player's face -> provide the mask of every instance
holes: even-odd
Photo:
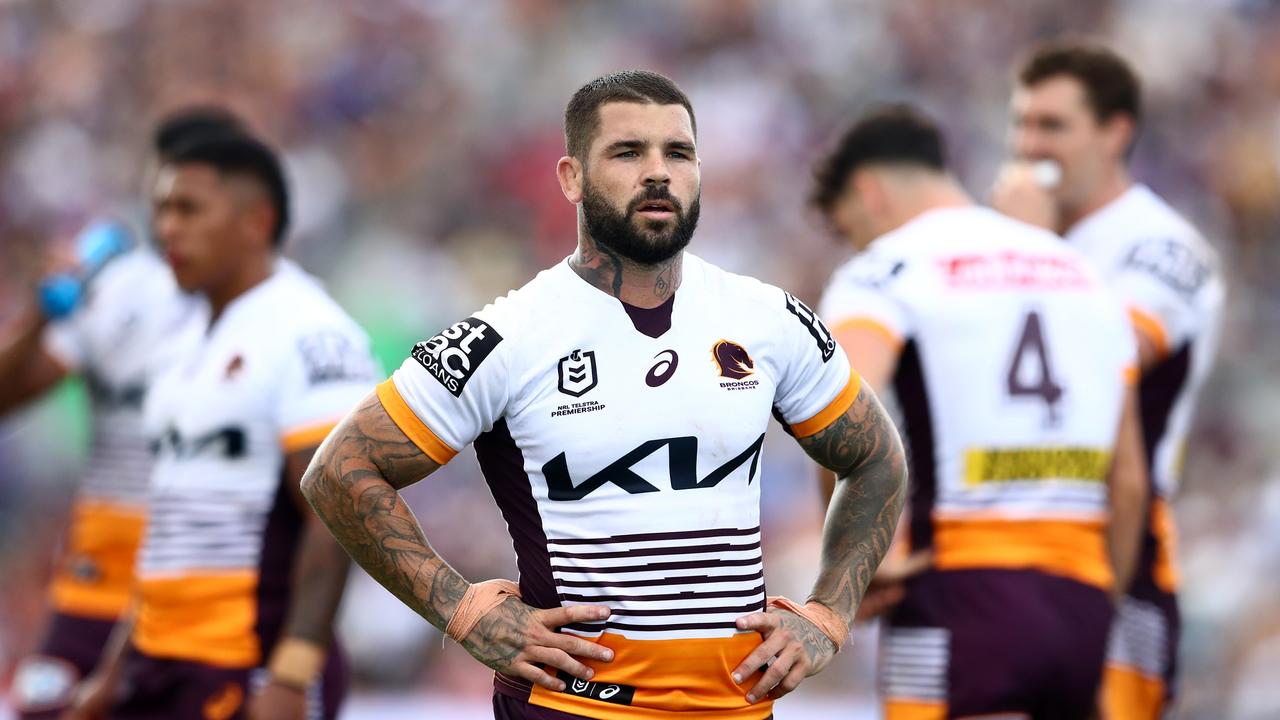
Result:
[[[696,227],[700,211],[700,162],[697,156],[689,114],[682,106],[615,102],[600,107],[600,126],[583,169],[582,210],[589,234],[597,242],[640,264],[653,265],[672,257],[687,245]]]
[[[875,225],[864,200],[857,191],[851,178],[845,189],[832,207],[828,216],[828,220],[838,235],[851,244],[857,250],[863,249],[878,235]]]
[[[1050,77],[1030,87],[1019,87],[1013,95],[1011,141],[1015,154],[1021,159],[1032,161],[1049,159],[1057,162],[1062,170],[1062,180],[1054,192],[1059,201],[1076,202],[1090,195],[1092,189],[1103,177],[1108,165],[1116,161],[1109,134],[1088,105],[1084,87],[1077,79],[1067,76]]]
[[[224,282],[234,274],[239,249],[235,241],[238,204],[231,186],[213,167],[197,164],[165,165],[158,174],[153,197],[153,224],[155,236],[171,267],[179,286],[188,291],[207,291]]]

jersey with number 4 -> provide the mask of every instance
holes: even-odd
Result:
[[[771,703],[747,704],[744,697],[754,680],[736,686],[730,674],[758,643],[760,635],[736,631],[736,618],[763,609],[765,601],[759,517],[762,444],[774,412],[800,437],[825,429],[852,404],[861,385],[841,350],[807,306],[777,288],[731,274],[685,253],[682,283],[672,299],[654,311],[628,307],[579,278],[566,262],[543,272],[525,286],[415,347],[411,357],[378,391],[383,405],[402,430],[440,464],[471,442],[516,547],[523,601],[538,608],[600,603],[613,609],[606,621],[568,625],[563,631],[604,643],[616,652],[612,663],[589,662],[596,674],[590,683],[565,676],[568,687],[558,694],[498,675],[497,691],[565,712],[599,719],[668,718],[684,712],[702,718],[765,718]]]
[[[1033,569],[1108,588],[1113,579],[1105,551],[1106,481],[1121,413],[1127,373],[1133,373],[1134,344],[1120,303],[1108,292],[1086,258],[1053,235],[979,207],[932,210],[879,239],[835,272],[819,312],[834,328],[862,325],[884,334],[901,348],[893,385],[902,412],[911,463],[910,538],[912,549],[932,549],[938,569],[993,568]]]

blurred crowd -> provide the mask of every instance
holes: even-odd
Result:
[[[102,212],[145,218],[146,148],[155,118],[190,103],[225,102],[285,153],[297,212],[287,252],[316,274],[370,333],[386,370],[397,366],[415,341],[467,314],[572,252],[576,219],[554,180],[564,104],[579,84],[608,70],[642,66],[671,75],[694,100],[703,166],[703,215],[691,251],[732,270],[753,274],[814,302],[832,268],[847,255],[805,203],[812,164],[859,109],[874,100],[914,100],[941,119],[958,175],[977,198],[985,196],[1006,151],[1007,105],[1015,65],[1035,41],[1065,35],[1102,38],[1135,64],[1145,83],[1145,116],[1133,172],[1192,218],[1220,251],[1230,288],[1225,336],[1216,371],[1202,398],[1179,503],[1186,631],[1182,657],[1184,717],[1280,718],[1280,445],[1273,437],[1280,410],[1280,3],[1267,0],[909,0],[726,0],[618,2],[570,0],[0,0],[0,323],[28,292],[47,248]],[[45,578],[85,447],[84,394],[71,385],[53,399],[0,423],[0,688],[16,657],[37,639]],[[343,638],[356,662],[360,688],[487,694],[489,674],[365,577],[354,577],[344,611]],[[440,552],[471,579],[515,575],[510,543],[473,460],[464,455],[407,494]],[[764,475],[766,560],[770,590],[802,595],[815,573],[820,512],[811,469],[786,437],[770,439]],[[869,698],[873,692],[874,633],[863,629],[859,642],[807,691]]]

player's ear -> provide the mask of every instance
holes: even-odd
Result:
[[[557,177],[563,193],[568,200],[575,205],[581,202],[583,194],[583,165],[578,159],[570,156],[563,156],[557,163]]]
[[[856,192],[864,207],[869,213],[882,213],[888,201],[883,180],[873,168],[861,168],[855,171],[849,182],[849,186]]]
[[[1124,113],[1117,113],[1103,123],[1103,128],[1109,154],[1115,157],[1124,157],[1135,137],[1136,129],[1136,123],[1132,117]]]

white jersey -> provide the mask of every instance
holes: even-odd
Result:
[[[69,371],[83,376],[88,390],[92,439],[91,451],[73,505],[67,539],[51,589],[53,605],[61,612],[113,620],[125,610],[129,602],[134,555],[142,534],[146,488],[153,458],[142,430],[142,405],[150,382],[196,341],[205,313],[203,301],[181,292],[164,262],[148,248],[140,247],[108,263],[88,285],[83,302],[69,317],[51,325],[44,336],[44,348]]]
[[[1173,553],[1173,526],[1168,503],[1178,484],[1197,395],[1211,369],[1217,349],[1225,291],[1216,254],[1194,227],[1144,185],[1138,184],[1104,207],[1077,223],[1066,235],[1068,242],[1091,258],[1104,277],[1127,304],[1133,323],[1154,340],[1164,359],[1144,372],[1140,387],[1144,438],[1153,488],[1151,519],[1134,587],[1173,593],[1177,583]]]
[[[836,271],[820,305],[820,313],[834,328],[862,324],[886,333],[901,349],[893,387],[902,410],[911,463],[911,542],[913,549],[932,548],[938,569],[1002,567],[1036,569],[1106,588],[1112,581],[1102,530],[1108,513],[1106,480],[1122,410],[1127,371],[1132,377],[1135,348],[1122,308],[1084,256],[1053,235],[980,207],[932,210],[879,239]]]
[[[592,664],[597,676],[557,694],[499,676],[498,689],[546,707],[595,718],[655,718],[699,710],[718,718],[762,718],[770,714],[768,702],[750,707],[729,674],[759,641],[758,634],[736,632],[734,620],[765,607],[759,515],[761,450],[770,417],[776,412],[798,437],[822,430],[852,405],[861,383],[824,327],[802,303],[777,288],[720,269],[685,253],[682,283],[672,299],[653,311],[631,308],[590,285],[564,262],[420,345],[378,393],[391,418],[431,457],[442,464],[471,442],[514,541],[524,601],[536,607],[600,603],[614,609],[608,621],[570,625],[565,630],[614,648],[614,662]]]
[[[373,387],[377,377],[365,334],[309,275],[283,260],[272,276],[231,302],[197,345],[151,388],[145,410],[145,431],[158,448],[149,495],[149,522],[137,565],[141,603],[133,644],[145,654],[231,667],[255,666],[283,620],[290,579],[289,566],[303,522],[281,480],[287,453],[317,446],[337,422]]]

